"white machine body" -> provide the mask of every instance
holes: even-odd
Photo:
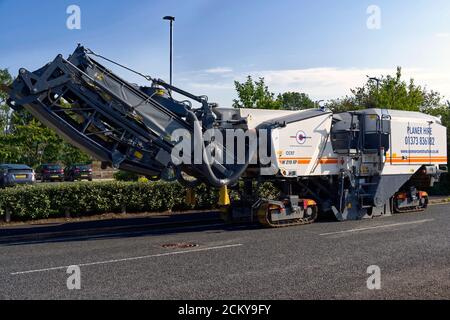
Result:
[[[272,150],[276,159],[275,163],[280,175],[287,177],[300,177],[330,175],[338,174],[342,169],[349,169],[356,165],[360,166],[362,174],[370,174],[379,173],[383,175],[414,174],[423,165],[437,166],[447,164],[447,153],[446,132],[447,128],[442,125],[440,119],[423,113],[380,109],[371,109],[361,111],[368,114],[366,121],[375,123],[382,115],[389,117],[391,132],[389,142],[389,148],[382,150],[381,159],[377,158],[381,155],[364,155],[357,160],[351,155],[343,155],[335,153],[332,146],[331,133],[334,114],[326,113],[321,116],[292,123],[283,128],[272,130]],[[249,127],[254,127],[267,120],[305,111],[267,110],[252,109],[240,109],[241,116],[248,119]],[[373,166],[381,160],[382,164],[381,170]]]

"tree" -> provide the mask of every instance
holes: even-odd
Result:
[[[0,138],[0,143],[5,147],[3,153],[0,152],[0,161],[4,162],[23,163],[35,167],[42,163],[48,163],[59,162],[67,164],[90,161],[90,157],[80,150],[72,146],[57,135],[54,130],[44,126],[38,120],[33,118],[25,109],[18,112],[14,112],[12,118],[12,124],[8,134],[3,134]]]
[[[280,109],[281,106],[279,101],[274,98],[274,93],[270,92],[265,82],[264,78],[259,78],[259,81],[254,81],[251,76],[248,76],[246,81],[242,83],[235,81],[235,87],[238,95],[238,99],[233,99],[233,107],[238,108],[245,108],[268,109]]]
[[[63,142],[62,149],[62,153],[60,157],[59,158],[63,163],[67,165],[77,163],[84,163],[89,162],[92,160],[90,156],[66,142]]]
[[[439,93],[433,91],[429,91],[425,88],[415,84],[414,79],[411,79],[407,82],[402,79],[402,71],[401,67],[397,67],[396,75],[391,75],[383,76],[379,79],[379,83],[370,79],[361,87],[357,87],[351,90],[352,95],[341,99],[332,100],[328,103],[328,107],[334,111],[344,111],[368,108],[382,108],[412,111],[422,111],[439,106],[442,99]]]
[[[30,114],[27,110],[23,109],[16,111],[12,111],[6,103],[7,94],[0,91],[0,162],[5,163],[22,163],[34,166],[47,162],[62,162],[66,164],[89,161],[90,157],[83,152],[73,147],[64,141],[51,129],[43,125]],[[9,85],[13,80],[7,69],[0,69],[0,83]]]
[[[315,108],[316,107],[316,103],[310,99],[308,95],[304,93],[294,92],[285,92],[287,93],[280,94],[278,95],[277,100],[280,104],[283,109],[294,110],[299,110]]]
[[[280,94],[275,99],[275,94],[271,92],[265,82],[264,78],[259,78],[259,81],[254,81],[251,76],[248,76],[246,81],[242,83],[235,81],[235,87],[238,95],[238,99],[235,99],[233,103],[233,107],[238,108],[276,109],[299,110],[311,108],[315,108],[315,103],[311,100],[307,94],[296,92],[288,92]]]
[[[349,111],[353,111],[357,110],[364,109],[364,107],[357,104],[354,98],[355,97],[346,96],[345,97],[331,100],[328,101],[326,105],[327,108],[336,113],[340,112]]]
[[[9,142],[7,146],[9,152],[6,159],[1,159],[5,162],[25,163],[31,166],[36,166],[44,162],[56,162],[61,154],[61,140],[53,131],[41,125],[37,120],[34,119],[27,124],[15,126],[13,131],[4,135],[5,140]]]
[[[447,103],[441,105],[440,107],[429,108],[425,111],[429,114],[440,118],[443,125],[447,127],[447,150],[450,150],[450,101],[445,102]],[[450,191],[450,174],[446,174],[445,176],[441,178],[441,182],[433,189],[433,192],[437,194],[448,195]],[[450,161],[449,164],[450,167]]]
[[[8,105],[6,104],[7,96],[6,92],[4,92],[0,90],[0,132],[4,132],[8,129],[7,128],[9,122],[11,111]],[[9,85],[12,81],[12,77],[8,71],[7,69],[0,69],[0,84],[7,85]]]

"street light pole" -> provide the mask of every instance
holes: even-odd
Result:
[[[379,90],[379,85],[381,81],[381,79],[375,77],[371,77],[367,76],[368,77],[370,81],[376,81],[377,87],[377,95]]]
[[[175,17],[171,16],[167,16],[163,17],[163,20],[167,20],[170,21],[170,85],[172,85],[173,79],[173,22],[175,21]]]
[[[322,109],[322,106],[320,104],[325,101],[323,99],[321,100],[316,101],[316,106],[318,109]]]
[[[369,78],[369,81],[376,81],[377,88],[376,92],[377,104],[378,106],[379,90],[379,85],[381,81],[381,79],[375,77],[371,77],[367,75],[367,78]]]

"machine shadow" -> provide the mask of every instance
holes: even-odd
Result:
[[[122,239],[176,234],[203,232],[216,233],[257,230],[277,230],[261,226],[255,222],[250,222],[230,224],[226,223],[219,219],[218,213],[212,213],[209,220],[199,221],[196,220],[190,221],[193,217],[184,218],[180,221],[168,216],[148,218],[140,218],[118,219],[99,221],[90,221],[71,223],[66,223],[58,225],[34,226],[0,229],[0,247],[5,246],[17,246],[33,244],[61,243],[100,240]],[[336,219],[330,216],[320,216],[315,223],[319,224],[336,223]],[[159,225],[163,221],[168,225]],[[296,226],[300,229],[306,226]],[[94,230],[95,227],[104,229]],[[152,224],[148,223],[150,219]]]

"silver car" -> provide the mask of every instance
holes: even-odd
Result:
[[[35,182],[35,174],[33,169],[26,165],[16,164],[0,164],[0,186],[1,188],[9,186],[12,186],[20,184],[31,184]]]

